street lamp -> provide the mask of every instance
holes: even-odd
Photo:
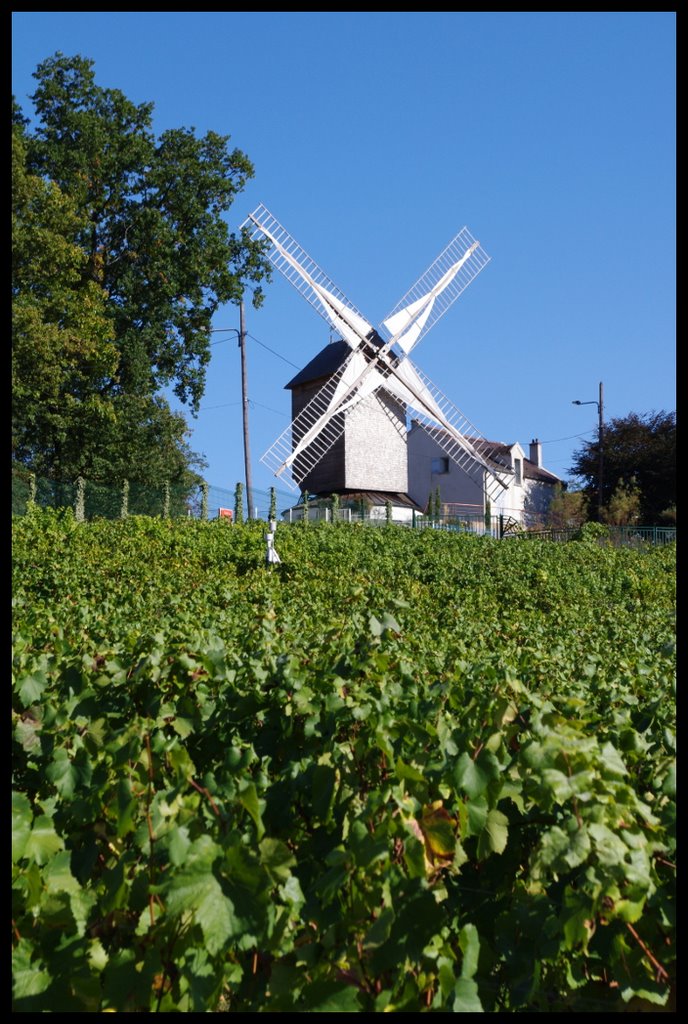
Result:
[[[603,479],[604,451],[603,428],[603,383],[599,382],[599,401],[587,401],[573,400],[572,403],[579,406],[583,405],[592,404],[597,405],[599,422],[598,433],[599,463],[598,476],[598,521],[602,523],[602,514],[603,500],[602,495]]]
[[[241,357],[242,400],[243,414],[243,429],[244,457],[247,499],[248,520],[253,519],[253,495],[249,441],[249,432],[248,409],[249,402],[247,392],[247,376],[245,346],[244,304],[242,299],[240,303],[240,329],[231,328],[225,329],[211,329],[211,333],[220,333],[233,332],[237,334]]]

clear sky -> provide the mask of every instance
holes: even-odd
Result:
[[[13,12],[13,94],[29,116],[36,65],[59,50],[93,59],[98,84],[121,90],[134,103],[153,102],[155,132],[181,126],[224,134],[254,162],[255,176],[227,214],[232,231],[262,201],[370,321],[378,324],[465,224],[492,260],[413,352],[413,360],[489,439],[506,442],[542,440],[544,466],[568,481],[573,453],[598,427],[595,405],[574,406],[572,400],[596,401],[603,381],[605,419],[676,408],[675,270],[675,12],[335,12]],[[290,403],[284,384],[330,340],[326,324],[277,271],[261,310],[246,309],[250,435],[254,488],[266,490],[276,482],[259,458],[289,423]],[[244,478],[239,351],[235,333],[216,334],[202,409],[191,423],[190,446],[208,459],[207,480],[230,490]],[[239,328],[238,308],[225,306],[215,318],[215,328]]]

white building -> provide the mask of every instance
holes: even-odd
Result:
[[[462,469],[448,457],[421,425],[413,423],[407,435],[409,497],[421,507],[426,507],[429,497],[439,489],[443,515],[484,515],[486,511],[485,470],[477,464],[470,472]],[[546,514],[557,484],[564,486],[561,480],[542,466],[541,443],[536,439],[530,442],[528,458],[518,441],[511,444],[488,441],[472,442],[477,451],[503,467],[502,478],[507,486],[490,503],[491,515],[503,515],[522,525],[538,525]]]

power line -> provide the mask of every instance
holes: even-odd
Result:
[[[590,434],[597,433],[597,429],[591,429],[585,432],[567,437],[545,441],[541,441],[540,444],[554,443],[567,440],[583,437]]]
[[[251,334],[247,334],[247,336],[269,351],[276,356],[296,369],[300,369],[300,367],[295,364],[279,353],[272,349],[264,343]]]
[[[212,406],[202,406],[199,411],[208,411],[241,405],[241,402],[234,402],[230,403],[224,403]],[[251,407],[258,406],[281,416],[287,416],[284,412],[262,404],[251,399],[247,399]]]
[[[277,352],[254,335],[247,332],[246,337],[256,342],[268,351],[275,355],[284,362],[288,362],[289,366],[294,368],[295,370],[299,370],[302,368],[296,366],[296,362],[293,362],[280,352]],[[220,345],[224,342],[229,340],[229,338],[219,338],[218,341],[211,341],[210,345]],[[219,328],[218,330],[232,331],[235,329],[227,327],[229,328]]]

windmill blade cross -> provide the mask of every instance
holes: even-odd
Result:
[[[471,438],[484,440],[466,418],[407,358],[409,352],[446,311],[491,259],[465,227],[460,231],[376,329],[354,306],[262,203],[242,224],[253,239],[261,235],[271,242],[267,257],[328,323],[338,331],[351,350],[346,360],[307,404],[261,459],[278,477],[289,468],[299,483],[345,431],[345,417],[363,404],[382,387],[406,408],[413,409],[428,432],[434,431],[438,443],[462,466],[469,460],[484,467],[502,488],[497,466],[474,449]]]

